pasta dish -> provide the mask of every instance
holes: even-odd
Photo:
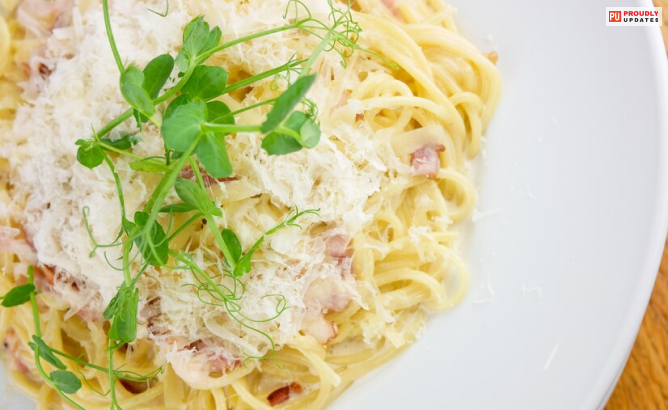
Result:
[[[495,53],[482,53],[458,32],[453,8],[438,0],[0,0],[0,295],[0,335],[11,382],[42,409],[323,409],[360,377],[396,357],[419,337],[430,313],[451,309],[463,299],[468,287],[468,270],[457,250],[457,240],[475,204],[476,191],[468,172],[470,160],[476,157],[501,93]]]

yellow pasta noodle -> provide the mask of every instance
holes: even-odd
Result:
[[[326,312],[324,319],[336,332],[325,344],[297,324],[286,341],[279,338],[274,357],[264,360],[254,358],[271,352],[266,343],[244,359],[242,345],[256,335],[242,329],[229,335],[237,363],[224,363],[222,370],[190,378],[183,376],[194,363],[182,350],[196,342],[173,330],[151,339],[146,331],[127,349],[114,352],[115,367],[145,375],[164,365],[164,370],[149,382],[117,382],[117,400],[124,410],[157,409],[229,410],[324,409],[360,377],[393,359],[417,339],[430,313],[449,310],[461,302],[467,292],[469,272],[455,246],[462,226],[475,207],[476,189],[467,172],[468,162],[481,152],[482,138],[500,99],[500,76],[495,64],[460,34],[455,23],[455,10],[439,0],[357,0],[352,3],[354,17],[363,29],[359,44],[380,56],[355,52],[343,69],[337,56],[323,55],[312,68],[318,75],[315,97],[327,142],[312,153],[328,160],[345,162],[359,179],[354,184],[377,178],[377,189],[371,189],[358,207],[336,212],[345,195],[316,191],[325,181],[309,181],[310,196],[333,201],[322,219],[305,220],[303,233],[314,247],[313,259],[322,256],[326,267],[345,269],[330,260],[322,239],[351,225],[350,258],[339,258],[350,265],[355,289],[352,301],[339,311]],[[0,143],[14,148],[0,159],[3,238],[11,237],[25,252],[1,248],[0,294],[4,294],[24,280],[27,267],[38,263],[43,251],[30,235],[22,216],[31,196],[19,186],[27,177],[18,170],[31,154],[21,150],[27,142],[14,119],[30,107],[45,104],[38,101],[72,58],[77,62],[79,46],[95,25],[86,22],[87,11],[100,8],[96,1],[75,1],[73,14],[65,24],[56,18],[38,16],[49,24],[42,34],[27,30],[19,16],[21,3],[3,0],[0,12]],[[296,182],[286,182],[273,175],[253,176],[254,169],[270,169],[272,158],[243,156],[258,137],[251,135],[239,137],[227,147],[242,178],[211,186],[211,193],[228,215],[220,221],[251,237],[282,221],[292,206],[285,198],[295,198]],[[105,368],[108,364],[108,326],[97,317],[104,295],[89,293],[99,308],[88,310],[59,292],[64,285],[38,295],[43,338],[52,347]],[[34,332],[31,307],[27,304],[0,311],[0,337],[6,341],[5,357],[15,385],[42,410],[71,408],[37,373],[29,343]],[[69,362],[67,368],[85,380],[83,388],[69,397],[88,410],[109,408],[109,377],[105,373]],[[179,272],[155,268],[138,284],[145,309],[157,299],[164,315],[167,309],[165,289],[194,296]],[[259,38],[250,49],[241,47],[211,58],[213,63],[223,66],[235,81],[249,76],[257,68],[238,58],[262,47]],[[224,96],[223,101],[234,111],[275,96],[280,79]],[[210,307],[196,307],[191,325],[218,337],[231,329],[223,314]],[[275,266],[290,260],[282,254],[308,252],[298,246],[281,252],[280,244],[268,241],[257,259],[264,272],[283,272]],[[241,0],[208,0],[200,6],[215,17],[218,9],[227,16],[252,6],[263,19],[262,8]],[[214,241],[197,223],[174,237],[173,246],[195,248]],[[155,177],[124,175],[125,181],[136,184],[125,200],[138,206],[147,196],[143,189],[155,189]],[[440,168],[432,175],[415,171],[414,156],[424,148],[436,152]],[[300,31],[281,38],[290,50],[307,54],[314,43]],[[173,0],[168,18],[195,17],[200,8]],[[354,149],[367,141],[379,157],[357,158]],[[241,114],[239,122],[261,119],[267,112],[257,108]],[[96,190],[113,192],[113,179],[100,174]],[[244,25],[223,25],[224,39],[235,39]],[[295,320],[305,320],[304,306],[290,306],[286,314]],[[268,64],[281,57],[271,43],[266,49]],[[281,330],[270,322],[256,325],[273,336]],[[55,47],[71,47],[51,66]],[[66,291],[82,294],[87,278]],[[76,79],[66,77],[72,93],[80,92]],[[52,202],[38,212],[56,211],[62,204]],[[75,148],[62,154],[75,167]],[[345,130],[354,130],[356,141],[346,141]],[[263,190],[269,183],[277,185],[274,196]],[[299,302],[307,285],[303,285],[294,292]],[[171,224],[183,223],[187,218],[178,215]],[[92,222],[94,235],[105,231]],[[61,280],[63,270],[57,268],[55,282]],[[287,156],[280,166],[292,167]],[[281,388],[288,398],[276,399]],[[302,168],[303,178],[311,178],[308,170]],[[99,211],[90,207],[91,219]]]

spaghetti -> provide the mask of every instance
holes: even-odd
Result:
[[[223,181],[210,180],[209,192],[226,212],[219,224],[237,231],[243,245],[288,217],[293,207],[320,209],[319,215],[308,215],[299,221],[302,229],[291,228],[266,241],[253,261],[253,273],[240,281],[246,293],[233,312],[203,302],[191,273],[152,267],[138,283],[141,300],[139,337],[126,349],[113,352],[114,365],[134,374],[149,374],[162,365],[164,370],[143,381],[120,380],[114,394],[122,409],[323,409],[363,375],[393,359],[419,337],[429,313],[454,308],[466,294],[469,271],[455,249],[460,228],[475,207],[475,188],[467,174],[467,161],[479,154],[483,134],[492,117],[500,95],[500,76],[493,62],[459,34],[454,9],[437,0],[358,0],[351,5],[362,32],[358,42],[373,54],[354,53],[343,67],[337,55],[324,54],[313,67],[318,79],[309,96],[317,108],[324,141],[314,149],[282,157],[263,156],[256,132],[239,133],[227,143],[237,177]],[[118,218],[112,176],[75,165],[77,133],[97,127],[124,110],[122,97],[95,83],[108,75],[103,63],[113,64],[111,54],[91,57],[102,38],[100,5],[90,1],[56,1],[47,14],[35,13],[35,1],[4,0],[0,17],[0,135],[3,179],[0,294],[24,282],[28,265],[38,265],[39,313],[43,338],[53,349],[105,368],[109,362],[108,327],[100,316],[123,278],[106,262],[120,255],[93,248],[88,237],[111,239],[118,226],[107,226]],[[114,0],[112,18],[121,49],[140,64],[146,50],[162,47],[172,53],[175,28],[201,13],[222,24],[226,41],[278,23],[276,10],[286,4],[280,0],[171,2],[166,18],[145,13],[147,8],[159,9],[161,5]],[[68,408],[68,404],[40,379],[29,344],[35,331],[29,305],[0,310],[0,331],[14,383],[42,409]],[[211,58],[230,73],[230,81],[238,81],[296,57],[307,56],[319,43],[306,32],[294,31],[236,46]],[[221,98],[244,122],[257,122],[267,113],[262,107],[245,109],[275,96],[285,78],[271,78]],[[66,366],[84,381],[82,388],[69,396],[86,410],[108,407],[109,374],[71,360]],[[215,254],[206,246],[214,240],[199,223],[176,234],[173,242],[194,252],[200,270],[216,272]],[[149,174],[134,173],[121,157],[116,166],[126,190],[128,207],[138,207],[158,181]],[[162,148],[157,134],[145,126],[136,149],[143,155],[157,155]],[[63,107],[76,93],[89,99],[76,109]],[[152,37],[157,26],[141,24],[147,14],[167,32]],[[315,16],[323,10],[326,0],[306,3]],[[178,215],[163,224],[176,226],[188,218]],[[127,121],[122,130],[133,130],[133,122]],[[100,217],[101,209],[114,217]]]

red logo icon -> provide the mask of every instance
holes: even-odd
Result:
[[[621,22],[621,11],[609,11],[609,22]]]

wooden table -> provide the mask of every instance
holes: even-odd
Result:
[[[664,252],[654,291],[631,355],[621,378],[605,410],[668,410],[668,242]],[[663,36],[668,49],[668,0],[654,0],[657,6],[663,7]]]

